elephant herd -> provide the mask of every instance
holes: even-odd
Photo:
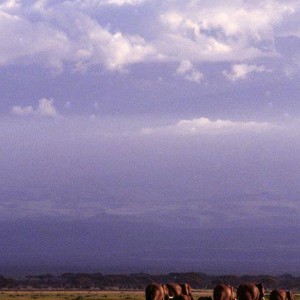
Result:
[[[265,292],[264,288],[262,283],[246,283],[238,286],[236,291],[232,286],[224,284],[219,284],[214,288],[213,293],[213,300],[264,300]],[[192,290],[189,284],[178,284],[174,283],[160,284],[152,283],[146,287],[145,293],[146,297],[146,300],[194,300],[192,294]],[[295,300],[291,292],[280,289],[276,289],[271,292],[269,296],[269,300]],[[212,299],[211,297],[199,297],[198,300],[207,300]]]
[[[153,283],[153,284],[148,285],[145,290],[146,300],[167,300],[171,299],[176,300],[194,300],[192,295],[191,292],[191,288],[189,284],[178,284],[174,283],[160,284]]]

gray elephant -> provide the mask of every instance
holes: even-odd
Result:
[[[239,285],[237,291],[237,296],[238,300],[264,300],[264,288],[262,283],[248,283]]]
[[[280,289],[276,289],[271,292],[270,295],[269,299],[272,300],[294,300],[294,298],[293,294],[289,291],[284,290]]]
[[[235,300],[236,298],[236,294],[235,290],[232,286],[224,284],[219,284],[214,288],[213,293],[213,300]]]
[[[182,284],[172,283],[167,283],[166,286],[168,290],[168,294],[170,299],[179,300],[193,300],[192,291],[191,286],[190,285],[186,283]]]
[[[146,300],[168,300],[169,296],[168,295],[168,290],[166,286],[166,285],[159,284],[155,283],[151,283],[153,284],[150,284],[146,287],[145,292]]]

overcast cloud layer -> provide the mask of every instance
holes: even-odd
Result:
[[[4,230],[1,234],[0,262],[8,273],[55,270],[69,271],[75,260],[79,270],[136,271],[174,271],[173,264],[180,259],[183,264],[176,269],[215,272],[291,272],[299,274],[299,243],[293,240],[299,232],[300,130],[299,74],[300,20],[300,1],[174,1],[138,0],[59,1],[53,0],[25,1],[0,1],[0,219]],[[145,238],[149,233],[160,246],[149,251]],[[20,247],[28,249],[21,254],[13,250]],[[33,256],[37,258],[35,266],[30,266]],[[234,236],[233,240],[223,237]]]

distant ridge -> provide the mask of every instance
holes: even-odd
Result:
[[[144,289],[149,283],[156,282],[166,283],[167,282],[187,282],[195,289],[210,289],[219,283],[227,283],[236,286],[243,282],[262,282],[266,289],[282,288],[287,289],[291,289],[295,291],[300,291],[300,277],[295,277],[288,274],[284,274],[279,276],[261,275],[245,275],[241,276],[229,275],[209,275],[204,273],[190,272],[185,273],[171,273],[163,275],[153,275],[145,273],[139,273],[123,275],[113,274],[105,275],[101,273],[64,273],[58,276],[50,274],[34,275],[29,275],[22,279],[8,278],[0,275],[0,289],[90,289],[101,289],[105,290],[114,289]]]

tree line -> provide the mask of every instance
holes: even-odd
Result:
[[[101,289],[105,290],[110,289],[135,289],[144,290],[149,283],[158,282],[164,283],[171,282],[187,282],[191,285],[193,289],[212,289],[218,284],[222,283],[237,286],[244,282],[262,282],[266,289],[270,290],[283,287],[286,289],[291,289],[296,291],[300,291],[300,277],[293,276],[288,274],[278,276],[262,275],[253,276],[251,275],[238,276],[232,275],[210,275],[203,273],[192,272],[188,273],[172,273],[161,275],[156,275],[143,273],[131,274],[113,274],[91,273],[64,273],[60,275],[47,274],[37,275],[28,275],[21,279],[10,277],[0,276],[0,289],[46,289],[50,288],[55,289]]]

